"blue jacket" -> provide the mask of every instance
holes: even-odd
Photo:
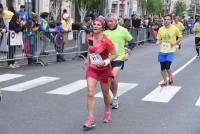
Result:
[[[58,26],[57,25],[54,29],[56,34],[57,33],[62,33],[66,31],[62,28],[63,27]]]
[[[40,26],[39,25],[39,30],[43,32],[49,32],[50,27],[48,22],[44,19],[40,18],[39,22]]]
[[[17,14],[19,14],[19,15],[22,19],[22,21],[27,21],[28,19],[28,13],[24,11],[18,11]]]

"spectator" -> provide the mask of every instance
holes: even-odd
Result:
[[[12,12],[14,15],[16,12],[13,6],[9,7],[8,6],[8,10]]]
[[[41,17],[40,20],[39,25],[40,23],[39,30],[44,33],[42,34],[44,35],[42,41],[42,46],[43,46],[41,51],[41,55],[47,55],[50,53],[46,52],[45,52],[47,44],[50,44],[50,38],[49,40],[50,34],[48,33],[53,32],[54,32],[54,30],[50,28],[49,21],[50,17],[49,19],[49,13],[45,12],[44,12],[39,16]]]
[[[28,55],[28,64],[32,64],[36,62],[36,58],[35,60],[37,49],[37,33],[36,33],[39,29],[39,25],[37,21],[38,20],[38,16],[34,14],[32,14],[32,15],[28,21],[27,20],[26,27],[26,31],[24,32],[26,35],[27,40],[28,38],[28,44],[23,43],[25,44],[23,45],[30,45],[23,48],[29,47],[27,49],[29,50],[26,50],[28,54],[27,57]]]
[[[131,23],[130,19],[126,18],[125,17],[123,27],[127,28],[129,30],[131,27]]]
[[[62,19],[63,19],[65,14],[69,14],[67,13],[67,9],[63,9],[63,11],[61,15]]]
[[[90,34],[92,30],[92,18],[91,17],[87,17],[83,20],[85,21],[81,24],[81,30],[83,30],[88,34]]]
[[[4,34],[6,31],[6,26],[3,19],[3,8],[0,8],[0,46],[1,46]]]
[[[65,30],[64,37],[64,41],[67,42],[68,38],[68,33],[72,31],[72,25],[70,17],[68,13],[64,13],[66,14],[63,14],[61,24],[62,24],[62,28]]]
[[[64,28],[62,27],[62,23],[60,22],[58,22],[56,28],[55,26],[55,31],[56,35],[55,38],[58,38],[62,40],[63,38],[63,42],[61,41],[58,45],[56,42],[55,47],[57,53],[56,54],[57,62],[61,62],[66,61],[64,58],[64,42],[65,44],[64,40],[63,33],[66,32]]]
[[[19,16],[20,16],[22,21],[25,22],[27,22],[28,18],[28,14],[25,10],[25,5],[21,5],[20,8],[20,10],[18,12]]]
[[[92,22],[93,22],[91,17],[87,17],[83,20],[85,21],[81,24],[81,30],[83,30],[87,33],[85,34],[88,35],[92,32]],[[87,49],[87,45],[85,44],[84,43],[82,48],[85,49],[80,51],[85,51],[81,53],[81,56],[87,57],[87,51],[86,53]]]
[[[132,26],[135,28],[140,28],[141,24],[141,22],[140,18],[137,18],[139,17],[135,15],[132,19]]]
[[[11,30],[15,32],[16,33],[22,32],[24,28],[23,24],[21,22],[21,18],[18,14],[14,14],[10,22],[9,23],[9,30]],[[15,64],[15,60],[13,59],[15,54],[16,46],[11,46],[10,43],[10,39],[8,45],[9,49],[8,54],[8,60],[9,58],[8,62],[8,66],[11,68],[14,68],[19,66]]]
[[[118,20],[118,24],[121,26],[125,25],[124,24],[124,21],[122,17],[123,16],[119,16]]]

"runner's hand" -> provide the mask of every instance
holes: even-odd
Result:
[[[104,65],[104,61],[102,60],[95,66],[99,67],[103,67]]]
[[[82,67],[85,71],[86,70],[89,64],[89,60],[87,59],[85,59]]]
[[[178,44],[175,42],[170,44],[173,46],[176,46]]]

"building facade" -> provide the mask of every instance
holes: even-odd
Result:
[[[71,2],[67,2],[60,0],[0,0],[0,1],[6,9],[7,8],[11,6],[13,6],[13,7],[16,11],[19,10],[21,4],[22,5],[26,5],[26,10],[32,11],[38,13],[38,14],[42,12],[49,12],[58,8],[57,6],[60,5],[57,3],[62,2],[61,7],[61,9],[67,9],[70,14],[71,14],[72,4]]]
[[[107,9],[107,13],[114,13],[118,16],[125,16],[130,17],[133,13],[137,14],[139,9],[138,8],[138,0],[108,0],[107,2],[108,4],[106,5],[108,5]]]

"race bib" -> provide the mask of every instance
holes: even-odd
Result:
[[[168,50],[167,51],[171,49],[171,44],[162,42],[161,45],[161,46],[164,50]]]
[[[94,54],[91,54],[89,55],[91,64],[97,65],[102,59],[100,55],[98,54],[92,53]]]

